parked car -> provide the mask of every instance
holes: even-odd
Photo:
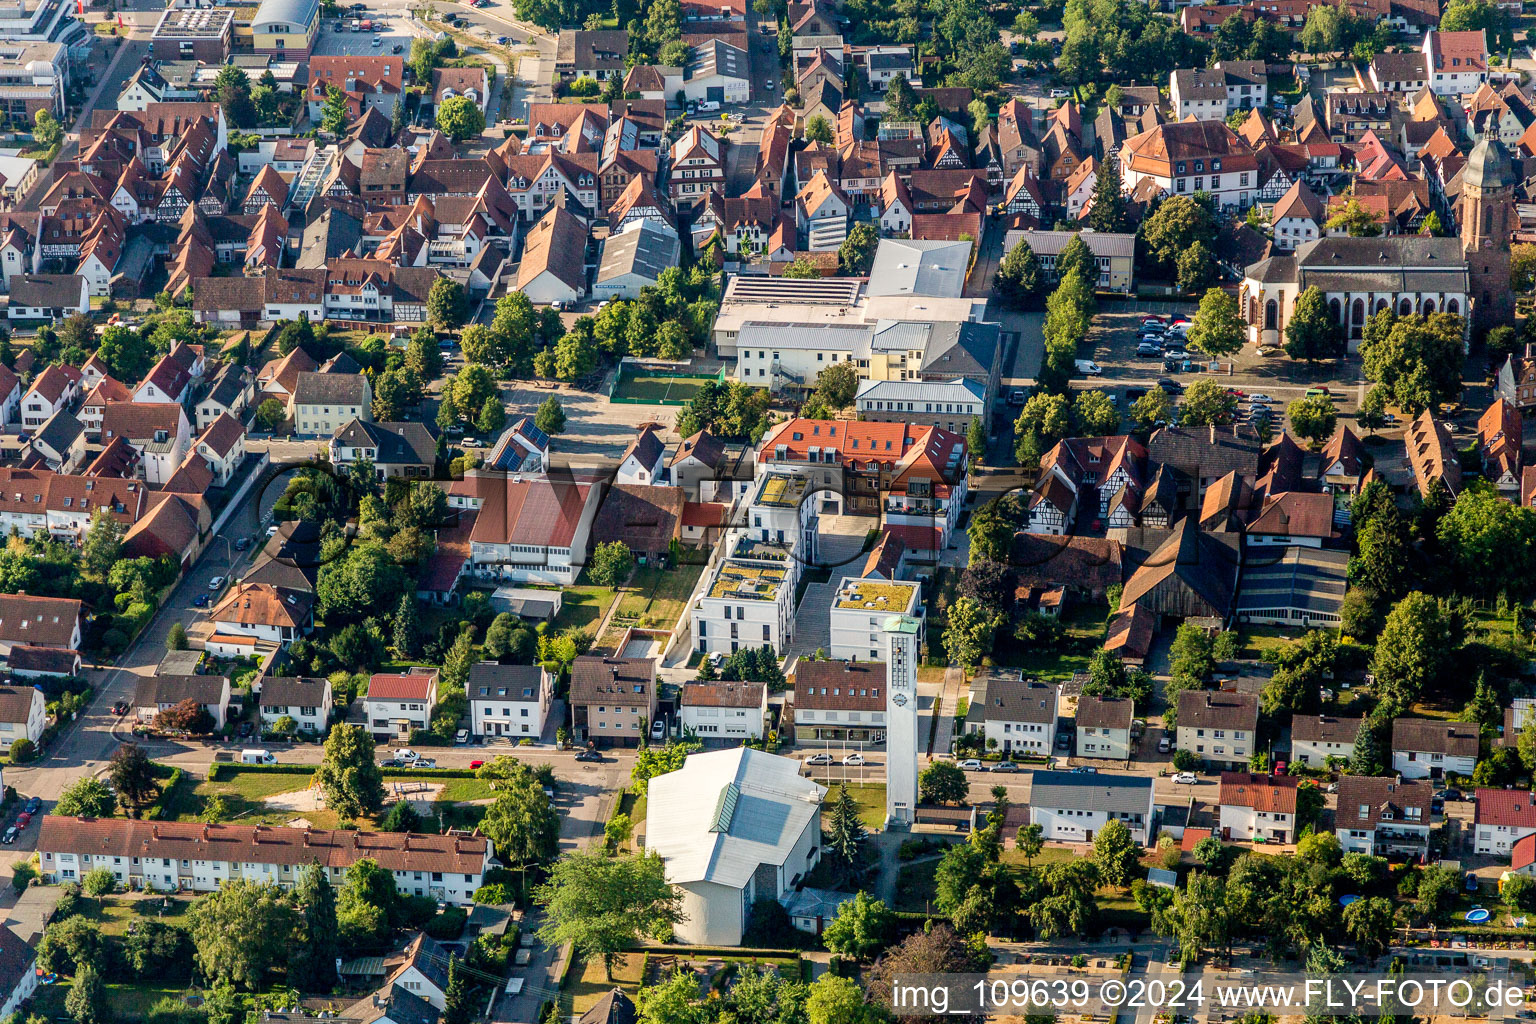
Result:
[[[1160,346],[1152,342],[1144,341],[1138,344],[1136,353],[1138,357],[1145,358],[1160,358],[1162,355],[1162,350]]]
[[[233,546],[236,551],[245,551],[250,545],[250,538],[246,537],[241,537],[234,542]]]
[[[129,703],[125,700],[118,700],[112,706],[112,714],[120,716],[126,714],[129,709]]]
[[[862,766],[866,764],[866,759],[860,754],[854,753],[845,756],[842,760],[842,764],[846,766]]]
[[[1157,380],[1156,385],[1170,395],[1178,394],[1182,392],[1183,386],[1171,378],[1163,377]]]
[[[805,763],[809,765],[829,765],[835,762],[831,754],[826,752],[813,755],[806,759]]]
[[[410,767],[421,769],[434,769],[438,767],[437,763],[435,758],[418,758]]]
[[[1070,750],[1071,738],[1069,734],[1061,733],[1056,736],[1056,747],[1061,750]]]
[[[1100,366],[1091,360],[1075,360],[1074,364],[1077,371],[1087,376],[1101,376],[1103,372]]]
[[[249,721],[241,722],[238,728],[238,735],[243,738],[250,737],[254,732],[254,727],[253,723]]]
[[[0,835],[0,842],[8,845],[15,843],[21,831],[15,825],[9,826],[1,837]]]
[[[1325,386],[1317,386],[1306,389],[1305,393],[1305,397],[1309,397],[1326,396],[1331,398],[1331,392],[1329,388]]]
[[[1054,88],[1050,90],[1050,98],[1054,99],[1059,98],[1065,98],[1069,96],[1069,91],[1061,88]]]
[[[983,763],[978,759],[972,758],[959,761],[957,766],[962,770],[967,771],[981,771],[985,770]]]
[[[21,829],[25,829],[32,819],[32,815],[24,811],[18,815],[15,823],[17,828]]]
[[[1254,393],[1248,396],[1248,400],[1251,406],[1266,405],[1272,404],[1273,399],[1265,393]]]
[[[1075,774],[1097,774],[1097,768],[1090,766],[1079,766],[1071,770]]]
[[[1025,404],[1025,393],[1021,390],[1014,390],[1009,395],[1007,404],[1011,406],[1021,406]]]
[[[207,607],[209,603],[209,596],[206,594],[198,594],[192,602],[194,606],[200,608]]]
[[[1169,736],[1165,734],[1159,739],[1158,750],[1161,753],[1169,753],[1172,748],[1172,742]]]
[[[1013,773],[1020,770],[1018,765],[1011,761],[1006,760],[997,763],[990,769],[994,772]]]
[[[582,762],[601,762],[602,758],[600,754],[594,749],[584,749],[575,755],[575,760]]]
[[[460,728],[456,731],[455,738],[455,743],[460,745],[469,743],[470,734],[468,730]]]
[[[469,769],[477,769],[483,766],[485,762],[479,759],[470,761]]]
[[[220,575],[212,578],[208,585],[209,591],[218,591],[224,584],[227,577]]]
[[[652,739],[661,739],[665,737],[665,732],[666,728],[664,720],[659,719],[652,723],[651,732]]]
[[[1185,771],[1174,773],[1173,781],[1178,784],[1185,784],[1192,785],[1197,783],[1196,773]]]
[[[26,803],[24,809],[27,814],[35,815],[42,808],[42,802],[39,797],[33,796]]]
[[[379,768],[396,768],[405,767],[405,765],[397,759],[393,758],[390,758],[379,761]]]
[[[404,748],[393,751],[393,757],[403,764],[410,764],[418,761],[418,754],[409,748]]]

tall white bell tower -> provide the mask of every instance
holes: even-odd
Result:
[[[911,829],[918,800],[916,667],[920,624],[916,618],[906,615],[892,615],[883,620],[881,639],[887,672],[886,718],[887,782],[887,814],[884,828]]]

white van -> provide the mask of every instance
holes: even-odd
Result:
[[[697,110],[702,113],[708,113],[718,111],[721,106],[720,102],[711,100],[706,100],[699,103]]]
[[[277,764],[277,758],[271,752],[264,749],[244,749],[241,753],[241,763],[248,764]]]

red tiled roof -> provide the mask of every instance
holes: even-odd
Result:
[[[1222,806],[1235,806],[1250,807],[1257,811],[1273,813],[1294,814],[1296,810],[1298,779],[1288,776],[1278,776],[1239,772],[1223,772],[1221,776],[1219,801]]]
[[[1476,805],[1475,824],[1500,826],[1519,827],[1536,829],[1536,794],[1523,790],[1511,790],[1478,788],[1476,792]]]
[[[380,700],[407,701],[415,700],[424,701],[429,697],[436,678],[436,672],[429,673],[377,674],[370,677],[367,700]]]

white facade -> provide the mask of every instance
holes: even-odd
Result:
[[[883,660],[884,624],[891,615],[907,615],[921,620],[920,601],[920,587],[917,583],[844,577],[834,597],[830,611],[830,641],[829,656],[836,660]],[[920,628],[918,644],[923,639]]]
[[[1273,811],[1264,811],[1241,805],[1221,805],[1219,823],[1223,839],[1250,841],[1257,837],[1284,842],[1295,841],[1295,814]]]
[[[1405,779],[1439,778],[1451,774],[1472,776],[1476,765],[1476,757],[1452,755],[1429,751],[1394,750],[1392,754],[1392,766],[1394,771]]]
[[[1042,777],[1060,780],[1071,772],[1034,772],[1033,784],[1039,788],[1032,795],[1030,805],[1030,822],[1041,826],[1047,841],[1087,843],[1112,819],[1124,824],[1138,845],[1148,845],[1154,817],[1153,787],[1150,779],[1133,779],[1122,776],[1112,777],[1117,784],[1112,791],[1092,776],[1077,776],[1065,785],[1055,782],[1042,785]],[[1129,783],[1146,782],[1143,788]]]
[[[743,704],[739,706],[711,701],[696,703],[692,700],[691,685],[684,685],[680,709],[680,723],[685,733],[690,731],[703,740],[718,739],[722,740],[761,739],[764,733],[764,726],[767,716],[767,688],[762,684],[735,684],[739,687],[756,688],[760,701],[758,705]],[[707,689],[712,685],[724,684],[702,684]]]
[[[738,650],[769,646],[779,655],[794,634],[795,568],[799,563],[784,552],[753,551],[748,557],[729,558],[722,561],[708,587],[694,603],[691,615],[691,625],[696,649],[702,652],[729,654]]]
[[[1131,732],[1129,728],[1098,727],[1087,727],[1079,726],[1076,730],[1076,752],[1078,757],[1123,760],[1129,760],[1131,753]]]
[[[891,615],[883,622],[881,633],[884,660],[887,666],[886,720],[887,780],[885,828],[909,828],[914,823],[918,797],[917,729],[918,725],[916,675],[921,623],[910,615]]]
[[[0,747],[8,750],[11,743],[18,739],[26,738],[35,744],[39,741],[47,723],[46,703],[42,691],[34,687],[27,687],[30,697],[26,717],[15,721],[0,721]]]
[[[541,736],[553,697],[553,679],[547,671],[535,665],[533,672],[522,666],[515,677],[509,673],[505,679],[495,671],[503,666],[473,666],[467,685],[472,735],[477,737],[504,736],[537,740]]]
[[[298,731],[319,734],[327,732],[330,709],[333,703],[330,681],[321,679],[323,687],[315,704],[267,704],[265,692],[259,707],[261,722],[264,730],[270,729],[283,717],[290,717],[296,722]]]
[[[1479,823],[1475,825],[1474,850],[1477,855],[1508,857],[1511,853],[1514,845],[1521,839],[1536,832],[1536,826],[1526,825],[1494,825]]]
[[[1255,749],[1255,736],[1253,731],[1241,729],[1222,729],[1189,727],[1181,723],[1177,727],[1177,749],[1189,750],[1202,759],[1221,762],[1244,763]]]

